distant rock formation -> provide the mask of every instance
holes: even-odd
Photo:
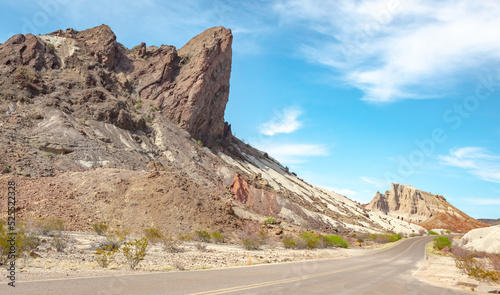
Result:
[[[466,232],[475,228],[486,227],[488,225],[470,217],[447,202],[443,196],[433,194],[419,190],[409,185],[404,185],[393,183],[390,190],[382,194],[378,191],[370,203],[364,207],[375,212],[380,212],[398,219],[418,224],[427,229],[438,228],[445,228],[457,232]]]
[[[500,218],[498,219],[477,219],[480,221],[493,226],[500,225]]]

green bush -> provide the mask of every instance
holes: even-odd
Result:
[[[450,230],[446,230],[446,234],[451,234],[453,232]]]
[[[195,231],[195,235],[197,240],[202,242],[206,242],[206,243],[210,242],[210,235],[207,231],[201,230],[197,230],[199,231]]]
[[[334,247],[347,248],[350,246],[349,245],[346,240],[345,240],[341,237],[337,235],[326,235],[321,237],[326,247]]]
[[[123,246],[123,254],[129,267],[134,271],[139,263],[143,260],[146,255],[146,250],[148,245],[148,241],[145,237],[141,239],[136,239],[132,242],[125,243]]]
[[[144,234],[147,239],[151,242],[153,243],[161,241],[164,237],[164,235],[159,227],[152,226],[151,227],[144,229]]]
[[[312,232],[304,232],[304,233],[300,235],[300,238],[305,241],[306,244],[308,248],[313,249],[318,247],[320,243],[321,240],[320,235],[317,234]]]
[[[274,218],[273,217],[269,217],[267,218],[263,221],[267,224],[275,224],[276,222]]]
[[[439,235],[439,234],[431,230],[428,231],[429,235]]]
[[[211,233],[212,238],[213,242],[217,244],[219,243],[223,243],[224,241],[224,236],[219,232],[215,231]]]
[[[199,147],[203,147],[204,146],[201,140],[197,140],[197,142],[196,142]]]
[[[434,249],[441,250],[445,247],[449,247],[450,248],[452,247],[452,243],[449,239],[448,237],[438,236],[440,237],[436,237],[433,239],[434,243]]]
[[[92,226],[95,232],[99,235],[105,235],[107,231],[108,227],[106,223],[102,222],[100,222],[92,224]]]
[[[136,109],[141,109],[142,107],[142,101],[140,98],[137,102],[136,107]]]
[[[50,43],[47,44],[48,46],[49,47],[53,50],[55,50],[55,48],[54,44]]]

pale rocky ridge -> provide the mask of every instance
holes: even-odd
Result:
[[[248,146],[232,135],[230,125],[223,120],[229,93],[232,35],[230,30],[220,27],[206,30],[179,49],[172,46],[148,47],[143,43],[129,50],[116,41],[116,35],[105,25],[79,32],[70,29],[40,36],[16,35],[0,46],[0,176],[0,189],[5,189],[8,180],[15,176],[25,193],[19,201],[19,218],[56,216],[67,221],[70,230],[91,230],[92,222],[106,220],[113,227],[131,227],[136,231],[154,224],[176,232],[202,228],[233,233],[252,218],[261,221],[270,215],[291,228],[312,229],[327,232],[380,232],[391,231],[409,234],[423,231],[422,227],[381,212],[374,212],[343,196],[306,183],[265,153]],[[284,234],[277,227],[268,229],[278,235]],[[0,208],[5,212],[5,203]]]
[[[480,251],[484,251],[489,253],[493,253],[500,254],[500,225],[485,228],[481,228],[475,229],[470,231],[466,234],[459,240],[454,242],[461,246],[471,250]]]
[[[448,229],[457,232],[466,232],[472,229],[482,227],[487,227],[488,225],[469,216],[451,205],[443,196],[433,194],[419,190],[409,185],[403,185],[392,182],[391,189],[382,194],[377,192],[372,201],[364,207],[370,210],[401,220],[419,224],[427,229],[440,228]]]

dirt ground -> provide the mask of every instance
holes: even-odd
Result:
[[[450,256],[437,255],[430,253],[428,244],[427,256],[425,261],[421,262],[419,270],[414,273],[413,275],[422,281],[435,285],[465,291],[474,291],[474,293],[484,294],[488,294],[488,292],[495,290],[500,290],[500,284],[487,284],[483,282],[479,282],[469,277],[456,267],[455,264],[454,258]]]
[[[167,271],[175,271],[233,267],[259,264],[276,263],[320,259],[330,259],[350,257],[364,254],[373,250],[357,248],[345,249],[337,248],[331,249],[297,250],[285,249],[275,242],[264,245],[261,250],[249,251],[244,249],[241,245],[207,243],[205,251],[201,251],[196,248],[197,242],[185,242],[179,246],[184,250],[177,253],[166,252],[162,243],[150,244],[147,249],[147,255],[133,272],[126,264],[125,259],[121,253],[116,255],[116,262],[110,264],[107,269],[102,268],[95,259],[95,250],[98,243],[104,241],[105,237],[93,233],[73,232],[66,232],[67,247],[60,253],[50,244],[52,237],[43,237],[44,242],[34,252],[40,256],[36,258],[30,257],[21,258],[17,261],[18,281],[28,281],[67,278],[86,277]],[[0,276],[5,279],[6,269],[2,267],[0,271]]]

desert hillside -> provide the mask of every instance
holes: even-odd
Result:
[[[262,151],[256,150],[232,135],[230,124],[223,120],[228,99],[232,56],[232,30],[219,27],[209,29],[196,36],[180,49],[167,45],[158,47],[142,44],[129,49],[117,42],[115,35],[109,27],[103,25],[85,31],[61,30],[45,35],[15,35],[0,46],[0,164],[1,168],[0,189],[5,189],[8,179],[14,178],[19,185],[18,216],[22,218],[42,218],[53,216],[65,220],[70,230],[90,230],[93,222],[106,222],[112,227],[130,228],[139,231],[153,224],[176,232],[204,228],[233,234],[245,223],[260,222],[267,217],[273,217],[286,226],[285,231],[311,229],[323,232],[380,232],[391,231],[409,234],[423,230],[420,226],[369,210],[342,195],[310,185]],[[277,227],[271,230],[283,236],[283,231]],[[6,211],[6,204],[2,203],[0,209]]]

